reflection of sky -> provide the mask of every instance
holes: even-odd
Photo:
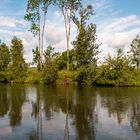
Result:
[[[7,140],[7,139],[14,140],[21,139],[19,140],[24,140],[29,138],[30,133],[36,131],[37,125],[37,120],[33,119],[31,116],[32,107],[31,104],[27,103],[25,103],[22,108],[22,121],[20,126],[13,128],[12,129],[9,125],[9,121],[8,117],[3,118],[5,119],[0,119],[0,140],[2,139]],[[66,116],[61,112],[57,113],[52,114],[54,115],[52,119],[50,120],[46,119],[44,113],[42,113],[42,120],[43,118],[42,126],[42,130],[43,138],[46,139],[56,140],[56,136],[57,138],[57,140],[62,140],[64,137],[65,122]],[[69,134],[73,137],[74,132],[73,128],[70,128],[69,130]],[[70,127],[71,120],[69,120],[69,125]]]
[[[137,137],[135,133],[133,131],[130,125],[130,114],[131,102],[129,105],[128,109],[121,114],[122,119],[120,124],[119,125],[117,117],[118,116],[114,115],[109,116],[108,109],[107,107],[103,107],[101,103],[101,99],[105,98],[107,96],[108,98],[111,97],[107,95],[105,96],[101,96],[100,93],[95,91],[96,94],[92,95],[95,96],[97,100],[96,105],[96,110],[95,108],[98,118],[98,122],[95,127],[96,140],[136,140],[140,139],[140,137]],[[32,101],[35,101],[37,96],[37,88],[34,86],[27,86],[26,89],[26,95],[28,100],[25,101],[22,107],[22,118],[21,125],[19,126],[13,127],[13,128],[9,126],[9,119],[8,114],[6,115],[2,118],[0,118],[0,140],[24,140],[29,139],[29,136],[35,132],[36,132],[37,128],[37,120],[36,120],[31,116],[32,110]],[[42,112],[42,129],[43,139],[54,140],[62,140],[64,137],[64,132],[66,121],[66,114],[59,109],[57,112],[53,111],[53,115],[51,119],[47,119],[44,112]],[[70,139],[75,139],[76,137],[76,127],[73,123],[74,117],[69,116],[69,131]],[[79,103],[75,101],[74,101],[74,106],[75,106]],[[76,100],[76,93],[74,93],[73,98],[74,96]],[[131,97],[128,98],[129,102]],[[140,95],[136,96],[140,98]],[[126,100],[122,99],[122,102]],[[124,98],[125,96],[121,97]],[[100,89],[97,90],[100,91]],[[93,90],[90,91],[93,92]],[[62,96],[64,96],[63,93]]]
[[[28,88],[27,86],[26,90],[27,98],[30,102],[34,102],[36,100],[37,96],[36,91],[36,87],[32,86]]]
[[[101,98],[104,98],[99,96],[101,95],[98,95],[97,98],[98,101],[96,105],[96,111],[98,115],[98,123],[96,127],[97,131],[96,135],[96,139],[102,140],[139,140],[140,138],[140,136],[136,136],[136,134],[135,134],[130,126],[130,118],[128,114],[130,114],[130,110],[129,109],[125,112],[123,114],[119,114],[121,117],[121,121],[119,125],[118,121],[117,114],[110,114],[109,116],[108,108],[104,108],[101,104]],[[122,96],[122,99],[124,102],[126,98],[128,101],[128,94],[124,100]],[[107,97],[109,97],[108,94]]]
[[[135,139],[135,140],[137,139],[138,140],[140,137],[138,138],[133,132],[130,126],[129,119],[128,121],[125,117],[124,121],[123,119],[121,124],[119,124],[117,122],[117,117],[109,117],[108,113],[106,109],[100,108],[99,112],[98,113],[98,119],[99,121],[97,125],[97,132],[96,136],[97,140],[99,139],[100,140],[100,139],[107,140],[131,140]]]

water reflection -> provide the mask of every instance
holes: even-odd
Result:
[[[73,113],[75,115],[74,122],[75,128],[76,126],[77,138],[75,139],[80,140],[94,140],[95,138],[95,120],[97,120],[97,115],[95,111],[96,100],[95,91],[90,92],[83,88],[79,87],[76,92],[76,102],[74,106],[73,105],[74,110]]]
[[[9,107],[9,103],[7,95],[7,88],[2,88],[1,86],[0,97],[0,117],[4,117],[4,115],[8,113]]]
[[[11,86],[8,90],[9,90],[9,97],[10,103],[9,101],[10,107],[9,112],[10,126],[12,126],[13,127],[21,124],[22,116],[22,106],[25,101],[26,97],[25,91],[25,87],[23,85],[22,89],[21,87],[17,85],[13,85],[15,86]]]
[[[138,136],[140,133],[140,98],[134,97],[131,98],[132,102],[131,117],[130,123],[132,127],[132,128],[136,133]]]
[[[7,140],[15,140],[19,139],[24,140],[28,139],[31,140],[43,140],[47,139],[52,140],[74,140],[93,140],[112,139],[116,140],[121,139],[133,139],[135,140],[140,139],[140,88],[114,88],[80,87],[61,86],[49,87],[42,85],[0,85],[0,139]]]
[[[36,124],[36,131],[31,132],[30,139],[31,140],[42,139],[42,126],[41,128],[42,124],[42,120],[41,122],[42,118],[41,106],[40,91],[40,90],[37,86],[36,93],[36,100],[34,101],[32,101],[32,111],[31,116],[34,117],[37,123]]]
[[[101,95],[100,93],[101,97],[101,101],[102,107],[105,107],[107,109],[109,117],[113,116],[117,118],[118,123],[121,124],[121,123],[124,118],[129,107],[129,98],[127,98],[127,95],[128,93],[129,95],[128,91],[126,95],[126,93],[123,92],[124,91],[120,89],[122,88],[117,88],[109,89],[109,88],[105,90],[104,89],[100,91]],[[126,88],[125,91],[126,92]]]
[[[65,97],[66,103],[66,116],[65,127],[64,136],[64,140],[69,140],[69,125],[68,120],[69,122],[68,118],[69,120],[68,116],[69,118],[69,95],[67,86],[65,86],[64,90],[65,88],[65,91],[66,99]]]

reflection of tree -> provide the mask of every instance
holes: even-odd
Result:
[[[118,123],[121,124],[123,118],[124,118],[129,106],[128,104],[129,102],[128,98],[126,98],[124,94],[124,90],[120,90],[119,88],[109,88],[105,89],[99,91],[101,91],[101,94],[100,94],[102,98],[101,97],[101,102],[103,106],[103,107],[107,108],[109,116],[110,118],[112,115],[117,117]]]
[[[69,140],[69,123],[68,125],[69,121],[68,123],[69,111],[69,94],[67,90],[67,86],[65,87],[66,91],[65,93],[66,95],[66,118],[65,129],[64,136],[64,140]]]
[[[36,129],[37,128],[35,132],[31,134],[31,138],[33,138],[33,136],[38,139],[41,140],[42,138],[42,115],[44,110],[44,112],[46,117],[49,121],[52,117],[53,113],[59,111],[57,110],[59,107],[59,99],[57,95],[57,90],[55,90],[55,87],[50,87],[52,86],[47,87],[45,84],[45,86],[41,85],[42,86],[37,86],[36,90],[36,94],[37,96],[35,101],[33,102],[32,103],[32,112],[31,116],[35,118],[37,123],[36,125]]]
[[[25,100],[25,91],[24,87],[22,88],[21,89],[20,85],[13,85],[10,90],[11,90],[10,98],[11,104],[9,105],[11,105],[9,114],[10,120],[10,125],[13,126],[20,125],[22,117],[22,106]]]
[[[71,119],[74,119],[74,123],[73,124],[76,128],[77,135],[77,139],[82,140],[86,139],[89,140],[94,140],[95,138],[95,132],[94,128],[95,120],[97,116],[95,113],[95,96],[93,96],[91,90],[90,93],[88,93],[86,92],[89,92],[89,90],[86,91],[81,91],[85,89],[81,89],[75,90],[75,88],[73,87],[68,86],[64,87],[65,86],[61,87],[49,87],[46,89],[43,90],[47,92],[43,92],[44,110],[46,115],[48,119],[53,116],[53,112],[58,112],[61,110],[66,116],[64,134],[64,140],[68,140],[69,138],[69,117],[71,117]]]
[[[29,140],[39,140],[37,135],[36,131],[31,131],[31,133],[29,135]]]
[[[107,108],[109,116],[114,115],[112,116],[117,116],[118,121],[119,125],[125,117],[128,121],[130,118],[130,124],[132,128],[136,133],[138,135],[140,135],[140,101],[139,92],[139,88],[105,88],[102,89],[104,90],[100,89],[101,100],[101,104],[102,102],[103,107]]]
[[[2,89],[1,87],[0,96],[0,117],[4,117],[4,115],[6,115],[9,109],[9,102],[7,96],[7,89]]]
[[[43,90],[43,101],[45,114],[47,119],[50,120],[52,118],[53,114],[53,112],[57,112],[59,107],[57,106],[58,100],[57,91],[55,87],[50,87],[52,86],[45,88],[41,89]]]
[[[37,128],[35,132],[34,130],[33,134],[32,132],[30,138],[32,140],[37,140],[35,139],[40,140],[42,140],[42,108],[41,110],[42,104],[40,90],[40,89],[41,88],[37,87],[37,94],[36,92],[37,97],[35,102],[32,102],[32,112],[31,116],[35,118],[37,122]]]
[[[138,135],[140,135],[140,98],[134,97],[132,99],[132,109],[131,110],[132,114],[130,123],[133,129],[136,133]]]
[[[76,127],[77,134],[77,138],[75,139],[80,140],[95,140],[95,121],[97,116],[95,112],[95,106],[96,98],[90,93],[89,95],[88,90],[86,91],[83,90],[85,89],[79,89],[77,93],[75,109],[74,113],[75,117],[75,121],[74,123]]]
[[[69,136],[69,118],[73,119],[74,121],[74,123],[73,123],[76,129],[77,135],[77,139],[81,140],[85,139],[90,140],[94,140],[95,138],[95,120],[97,116],[95,112],[95,108],[96,98],[93,94],[92,96],[92,91],[89,92],[89,90],[86,91],[83,89],[79,89],[72,87],[72,88],[69,86],[63,87],[65,86],[59,87],[54,87],[56,86],[50,87],[42,86],[37,90],[38,94],[38,97],[37,97],[43,105],[44,112],[46,116],[47,120],[48,120],[53,118],[54,112],[58,113],[62,111],[66,115],[64,133],[64,140],[66,140],[70,139]],[[33,116],[39,116],[39,111],[37,110],[40,110],[39,103],[38,101],[37,101],[33,103]],[[36,130],[36,134],[34,133],[35,138],[38,137],[39,134]],[[39,123],[39,120],[41,125],[41,123],[40,118],[38,121]],[[41,128],[38,127],[40,132],[41,130]]]

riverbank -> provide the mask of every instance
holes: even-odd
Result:
[[[3,83],[18,83],[37,84],[53,84],[62,85],[64,84],[69,85],[67,84],[74,85],[84,85],[103,86],[108,86],[121,87],[125,87],[140,86],[140,69],[134,69],[131,71],[121,74],[115,75],[117,74],[113,73],[116,77],[115,76],[113,80],[111,71],[106,74],[103,75],[102,69],[100,68],[95,69],[97,70],[89,69],[83,69],[75,71],[68,71],[64,70],[58,71],[57,75],[55,72],[55,74],[56,78],[51,82],[50,83],[44,79],[44,78],[41,71],[38,71],[37,68],[28,68],[26,74],[26,76],[22,79],[15,80],[9,79],[8,80],[9,76],[6,72],[0,73],[0,82]],[[47,76],[50,78],[46,79],[51,81],[51,78],[52,80],[54,74]]]

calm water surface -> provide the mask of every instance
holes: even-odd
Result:
[[[60,86],[50,87],[43,85],[8,85],[0,84],[0,140],[139,140],[140,138],[140,88],[112,88],[90,87],[84,87]]]

